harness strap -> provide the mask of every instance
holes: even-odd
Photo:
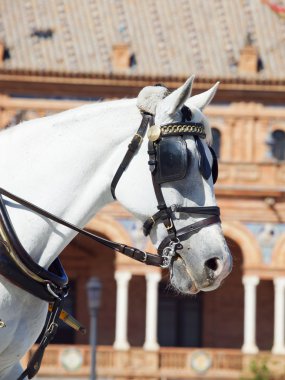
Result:
[[[206,215],[215,215],[219,216],[220,214],[220,208],[217,206],[211,206],[193,207],[189,207],[177,206],[172,207],[174,208],[173,212],[191,213],[195,214]]]
[[[144,263],[148,265],[159,266],[162,264],[163,260],[159,255],[153,254],[139,250],[139,249],[120,243],[114,242],[99,236],[80,228],[76,226],[33,204],[13,194],[2,188],[0,188],[0,194],[1,194],[9,198],[33,211],[53,221],[73,230],[98,242],[104,245],[133,259]]]
[[[179,212],[184,213],[190,214],[207,215],[215,215],[219,216],[220,215],[220,211],[219,207],[215,206],[190,207],[186,207],[174,205],[173,205],[169,207],[168,208],[168,212],[171,213]],[[148,236],[151,230],[157,221],[161,219],[162,213],[162,211],[160,210],[145,221],[143,225],[143,231],[145,236]]]
[[[167,230],[168,234],[172,239],[176,237],[176,231],[171,215],[170,209],[166,205],[162,191],[161,186],[157,180],[156,159],[156,155],[155,142],[149,141],[148,146],[149,162],[149,166],[151,173],[153,186],[157,200],[158,204],[157,206],[158,210],[159,218],[163,222],[165,227]]]
[[[163,267],[168,267],[176,253],[176,249],[182,249],[182,244],[179,242],[184,239],[187,235],[197,232],[202,228],[216,223],[220,223],[220,210],[218,206],[200,207],[189,207],[177,206],[167,207],[162,191],[161,184],[158,179],[158,167],[159,163],[157,161],[157,142],[150,140],[148,145],[149,163],[149,168],[152,176],[152,180],[154,189],[158,204],[157,208],[160,210],[151,217],[147,219],[143,226],[144,234],[148,235],[155,223],[159,220],[163,222],[167,230],[168,235],[163,240],[160,244],[157,250],[160,256],[164,257]],[[189,225],[179,230],[176,230],[173,219],[173,212],[180,212],[192,214],[212,215],[195,223]],[[200,152],[199,163],[200,170],[204,177],[208,179],[211,174],[211,169],[205,154],[203,145],[196,133],[193,132],[199,154]]]
[[[111,183],[111,192],[114,200],[116,200],[115,191],[117,185],[123,173],[133,158],[135,154],[138,150],[141,144],[146,133],[147,128],[151,118],[153,117],[152,115],[144,112],[142,115],[142,120],[140,125],[139,128],[136,133],[133,137],[129,145],[128,144],[128,149],[120,165],[115,174]]]
[[[42,360],[45,350],[48,345],[53,339],[56,334],[58,327],[59,320],[63,305],[64,298],[58,298],[53,305],[51,313],[48,322],[46,326],[45,332],[37,349],[30,360],[25,371],[20,375],[17,380],[24,380],[27,376],[30,380],[36,375],[40,368]]]
[[[177,230],[177,237],[179,240],[183,240],[187,235],[191,234],[198,232],[201,228],[217,223],[221,223],[220,217],[216,215],[209,217],[192,224],[185,227],[179,230]],[[168,246],[172,240],[169,235],[163,239],[158,248],[158,253],[162,255],[164,248]]]

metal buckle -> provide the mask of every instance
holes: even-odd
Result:
[[[179,243],[180,245],[180,241],[177,237],[176,241],[174,241],[172,240],[169,244],[169,246],[164,248],[162,254],[163,259],[163,263],[160,265],[162,269],[163,268],[169,268],[170,265],[173,258],[176,254],[176,247]]]
[[[147,253],[143,251],[144,255],[143,260],[142,258],[141,262],[146,262],[147,260]]]
[[[173,221],[170,217],[170,226],[166,226],[167,231],[168,230],[172,229],[174,225],[173,226]]]
[[[52,289],[50,283],[47,283],[46,285],[48,292],[52,295],[57,299],[61,299],[61,297],[56,294]]]
[[[140,134],[136,133],[135,136],[136,136],[140,139],[139,140],[138,144],[140,145],[142,143],[143,139],[143,138]]]

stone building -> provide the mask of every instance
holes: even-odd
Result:
[[[129,378],[195,378],[200,363],[206,363],[208,378],[223,376],[233,378],[249,363],[244,359],[265,355],[278,361],[273,370],[284,373],[285,335],[284,329],[285,253],[285,40],[285,1],[237,0],[115,0],[106,1],[94,0],[24,0],[1,0],[0,8],[0,127],[4,128],[24,120],[46,115],[92,101],[135,96],[143,86],[162,82],[171,89],[177,87],[189,75],[196,73],[194,93],[206,90],[218,80],[222,81],[217,95],[206,111],[213,129],[215,150],[219,157],[219,178],[215,188],[217,200],[222,212],[223,229],[235,261],[233,271],[219,290],[190,297],[176,295],[168,288],[168,272],[147,268],[78,236],[63,252],[62,259],[71,281],[71,294],[68,307],[79,320],[88,325],[89,321],[86,299],[86,283],[90,276],[98,276],[103,283],[103,295],[99,318],[99,370],[102,375],[117,378],[127,378],[121,367],[127,368]],[[153,250],[150,242],[142,234],[140,224],[116,202],[104,208],[86,227],[91,231],[113,240],[135,245],[143,249]],[[81,361],[74,375],[87,371],[85,352],[89,337],[77,335],[62,326],[55,343],[76,345]],[[54,345],[43,364],[42,373],[50,374],[56,364],[59,374],[72,373],[61,364],[60,354],[67,347]],[[141,363],[147,363],[148,370],[140,368]]]

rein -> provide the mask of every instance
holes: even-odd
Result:
[[[0,188],[0,194],[5,196],[12,200],[45,217],[51,220],[75,231],[93,240],[127,256],[136,260],[144,263],[148,265],[159,266],[161,265],[161,258],[157,255],[145,252],[133,247],[120,243],[114,242],[99,236],[68,222],[63,219],[58,217],[51,213],[13,194],[2,188]]]

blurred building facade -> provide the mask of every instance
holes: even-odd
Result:
[[[213,129],[215,150],[219,158],[219,178],[215,188],[217,200],[222,212],[223,229],[233,256],[234,266],[232,273],[219,290],[190,297],[179,296],[168,288],[168,273],[135,263],[81,237],[77,237],[63,252],[62,260],[71,280],[71,295],[68,307],[79,320],[88,325],[89,321],[86,298],[86,283],[91,276],[99,276],[103,285],[102,305],[99,317],[99,368],[103,375],[114,379],[125,378],[193,378],[204,369],[206,377],[235,376],[255,357],[266,355],[278,362],[274,371],[284,372],[285,338],[285,122],[285,1],[235,0],[146,0],[86,0],[16,1],[1,0],[0,8],[0,128],[6,128],[19,122],[57,112],[89,102],[136,96],[143,86],[160,82],[174,90],[191,74],[196,74],[194,94],[206,90],[218,80],[222,82],[213,103],[205,110]],[[140,224],[116,202],[104,208],[87,226],[89,230],[113,240],[137,246],[142,249],[153,250],[151,244],[142,234]],[[71,352],[64,346],[54,346],[43,363],[42,371],[50,374],[56,364],[59,374],[73,373],[77,376],[86,370],[88,337],[80,336],[62,326],[55,342],[78,348]],[[63,363],[69,352],[80,360],[77,368],[71,369]],[[121,306],[115,301],[118,296]]]

